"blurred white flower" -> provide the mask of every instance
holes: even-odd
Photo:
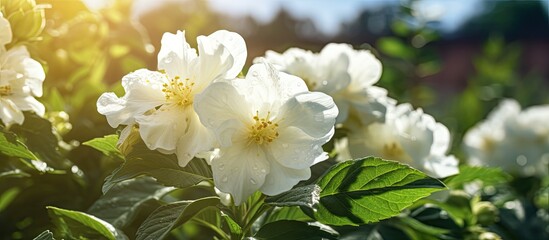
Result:
[[[510,173],[522,176],[546,176],[549,172],[549,121],[549,105],[533,106],[522,111],[519,103],[514,100],[509,99],[501,102],[497,108],[490,113],[486,120],[477,124],[464,135],[463,146],[468,158],[470,164],[499,167]]]
[[[266,52],[265,60],[273,64],[281,71],[301,77],[306,83],[310,91],[320,91],[332,96],[339,110],[338,123],[344,122],[350,114],[355,114],[365,124],[377,121],[383,121],[387,107],[396,104],[394,100],[387,97],[387,90],[373,85],[379,80],[382,72],[382,66],[379,60],[368,50],[354,50],[351,45],[330,43],[323,48],[319,54],[296,48],[291,48],[281,54],[271,51]],[[261,62],[260,57],[253,62]]]
[[[232,194],[236,206],[258,190],[268,195],[278,194],[290,189],[300,181],[310,178],[310,166],[327,158],[321,146],[333,137],[335,120],[338,111],[331,97],[321,92],[309,92],[304,82],[297,77],[279,72],[269,64],[254,64],[245,78],[213,83],[201,94],[196,96],[196,110],[203,124],[214,131],[220,146],[219,151],[211,161],[215,186],[221,191]]]
[[[160,51],[158,57],[158,67],[162,72],[140,69],[123,77],[122,84],[126,93],[123,97],[118,98],[114,93],[105,93],[98,99],[97,106],[99,113],[106,115],[108,121],[111,126],[138,124],[141,137],[149,148],[158,150],[164,153],[176,153],[180,166],[185,166],[193,157],[202,152],[211,150],[215,140],[212,133],[201,124],[193,106],[195,95],[201,92],[211,83],[218,80],[234,78],[239,74],[243,66],[247,55],[245,43],[242,37],[236,33],[220,30],[208,36],[201,36],[197,37],[199,56],[196,51],[187,43],[183,32],[179,31],[175,34],[165,33],[162,38]]]
[[[10,24],[0,13],[0,118],[5,125],[9,126],[15,123],[21,125],[24,121],[24,116],[22,111],[33,111],[38,115],[43,116],[45,112],[45,108],[43,104],[37,101],[34,96],[38,97],[42,96],[43,91],[42,84],[45,78],[45,73],[40,63],[30,57],[30,55],[25,46],[17,46],[6,50],[4,45],[12,42],[12,34]]]
[[[344,156],[350,155],[353,159],[369,156],[375,156],[390,160],[395,160],[409,165],[433,177],[441,178],[456,174],[458,173],[458,162],[455,157],[446,155],[450,145],[450,135],[448,129],[443,125],[436,122],[434,118],[429,115],[424,113],[421,109],[413,110],[412,106],[408,104],[401,104],[393,108],[390,108],[388,112],[384,123],[375,122],[368,125],[356,124],[354,128],[352,125],[348,136],[348,150],[338,142],[338,149],[344,152],[349,151]]]

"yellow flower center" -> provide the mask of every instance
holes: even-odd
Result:
[[[274,123],[270,120],[270,111],[265,118],[259,118],[259,112],[256,110],[256,114],[253,118],[255,123],[251,126],[250,131],[249,137],[250,141],[255,141],[255,143],[260,144],[269,143],[276,139],[279,135],[278,130],[277,132],[278,124]]]
[[[162,92],[164,92],[167,101],[184,107],[191,105],[194,97],[192,93],[192,89],[195,83],[188,78],[181,80],[179,76],[174,77],[176,78],[171,79],[169,83],[164,83],[163,86]]]
[[[0,96],[8,96],[12,94],[12,90],[10,85],[3,85],[5,86],[0,86]]]
[[[401,147],[400,146],[400,145],[395,142],[391,142],[383,145],[382,153],[383,157],[387,159],[394,160],[402,161],[407,160],[405,153]]]

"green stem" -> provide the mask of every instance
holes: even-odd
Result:
[[[230,240],[231,239],[230,236],[216,226],[208,222],[201,219],[196,218],[191,221],[193,221],[204,226],[209,228],[216,232],[222,239]]]

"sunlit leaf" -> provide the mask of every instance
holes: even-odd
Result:
[[[411,205],[416,201],[444,188],[444,184],[436,179],[429,177],[423,173],[406,165],[373,157],[363,159],[343,162],[331,168],[317,183],[321,187],[319,208],[314,214],[316,219],[323,223],[334,225],[358,225],[375,222],[398,215],[402,210]]]
[[[105,238],[111,240],[127,239],[127,237],[120,232],[112,225],[94,216],[81,212],[69,210],[48,206],[47,209],[53,224],[57,227],[59,234],[68,239],[96,239]]]
[[[512,177],[499,168],[484,167],[470,166],[464,165],[460,167],[460,173],[454,176],[450,177],[444,181],[446,185],[452,188],[456,188],[464,186],[463,184],[475,181],[481,181],[485,185],[492,185],[509,181]]]
[[[208,207],[214,206],[220,203],[219,197],[208,197],[203,199],[174,202],[160,207],[153,212],[142,224],[137,231],[137,240],[154,239],[163,239],[168,235],[170,231],[191,219],[194,216],[201,211]]]
[[[17,139],[15,134],[5,131],[6,130],[0,126],[0,153],[4,155],[12,157],[16,157],[28,159],[37,159],[37,157],[21,142]]]
[[[122,155],[116,146],[118,141],[118,136],[116,135],[108,135],[101,138],[96,138],[83,143],[83,145],[89,146],[97,150],[102,152],[105,155],[114,158],[119,159],[123,159]]]

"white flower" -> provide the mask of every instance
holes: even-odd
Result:
[[[496,109],[491,112],[486,120],[477,124],[464,135],[463,146],[469,161],[473,165],[482,165],[502,168],[504,170],[513,174],[524,176],[543,176],[549,174],[549,121],[549,105],[533,106],[521,112],[521,106],[514,100],[503,100]]]
[[[279,72],[270,65],[264,64],[255,64],[250,69],[245,79],[235,79],[230,81],[213,83],[201,94],[196,97],[196,109],[202,123],[214,131],[221,149],[211,162],[216,187],[221,191],[232,195],[237,206],[257,190],[269,195],[279,194],[290,189],[300,181],[310,178],[310,166],[319,161],[325,160],[327,156],[321,147],[333,136],[335,120],[338,111],[331,97],[319,92],[309,92],[304,82],[297,77]]]
[[[234,78],[240,73],[246,58],[246,46],[241,36],[235,33],[222,30],[207,36],[201,36],[197,37],[199,55],[186,41],[183,32],[178,31],[177,34],[165,33],[162,39],[162,44],[158,57],[158,68],[163,72],[158,72],[141,69],[127,75],[121,80],[126,94],[119,99],[114,93],[104,93],[97,102],[98,111],[106,117],[111,126],[138,124],[141,137],[149,148],[158,150],[164,153],[176,153],[180,165],[184,166],[195,156],[201,152],[211,150],[215,139],[212,133],[201,124],[193,107],[195,95],[203,91],[210,83],[222,79]]]
[[[387,114],[385,123],[374,122],[368,125],[357,124],[357,128],[352,128],[348,136],[348,150],[352,158],[360,158],[368,156],[375,156],[390,160],[395,160],[409,165],[420,170],[433,177],[441,178],[456,174],[458,173],[458,162],[455,157],[446,155],[450,145],[450,135],[448,130],[444,125],[437,123],[433,117],[424,113],[421,109],[413,110],[412,106],[408,104],[402,104],[390,109]],[[343,147],[338,146],[339,150]]]
[[[44,105],[37,101],[34,96],[38,97],[42,96],[42,84],[45,78],[45,74],[41,65],[35,60],[31,58],[25,46],[19,46],[6,50],[4,45],[11,42],[12,34],[9,23],[0,13],[0,118],[5,125],[9,126],[15,123],[22,124],[24,120],[24,116],[22,111],[33,111],[38,115],[43,116],[45,112]]]
[[[268,62],[273,63],[281,71],[301,77],[307,84],[309,90],[323,92],[332,96],[339,110],[338,123],[344,122],[350,114],[355,114],[361,118],[364,125],[376,121],[383,121],[387,107],[396,104],[394,100],[387,97],[387,90],[373,85],[379,80],[382,70],[381,62],[368,50],[354,50],[350,45],[330,43],[323,48],[319,54],[296,48],[292,48],[281,54],[271,51],[267,51],[265,58]],[[256,58],[255,62],[262,61]]]

